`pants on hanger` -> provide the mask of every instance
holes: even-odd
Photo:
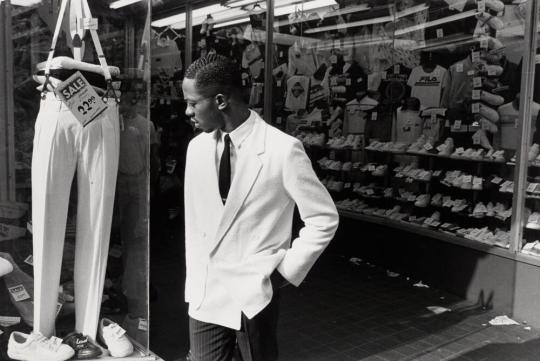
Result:
[[[49,91],[41,102],[39,114],[36,120],[32,164],[32,203],[34,278],[34,329],[48,337],[54,334],[56,311],[70,189],[76,170],[78,191],[76,252],[74,282],[75,286],[76,330],[92,338],[96,335],[107,261],[119,154],[119,125],[117,104],[109,99],[109,108],[84,128],[64,104]]]

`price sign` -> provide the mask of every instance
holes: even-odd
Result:
[[[371,116],[371,120],[377,120],[378,115],[377,112],[372,112]]]
[[[278,80],[277,83],[277,87],[280,88],[282,84],[281,80]]]
[[[477,51],[473,51],[472,54],[471,53],[473,63],[476,62],[480,61],[480,53]]]
[[[55,91],[57,95],[70,110],[80,123],[85,126],[94,120],[99,116],[107,109],[107,105],[105,103],[89,83],[79,71],[78,71],[59,85]]]
[[[438,28],[436,31],[436,34],[437,38],[443,38],[444,36],[444,32],[442,28]]]
[[[83,29],[86,30],[98,30],[98,19],[96,18],[83,18],[82,25]]]
[[[453,125],[452,128],[457,130],[461,129],[462,121],[460,120],[455,120]]]
[[[491,180],[491,183],[497,184],[497,185],[501,183],[503,180],[503,179],[497,176],[495,177]]]
[[[22,284],[13,287],[9,287],[8,290],[12,296],[15,301],[17,302],[25,300],[30,299],[30,295],[29,294],[23,285]]]
[[[480,112],[480,104],[478,103],[473,103],[472,106],[472,113],[475,114]]]
[[[352,79],[348,78],[346,80],[346,86],[350,86],[351,84],[351,80]]]
[[[480,100],[481,96],[481,90],[479,89],[474,89],[472,92],[472,99],[475,100]]]
[[[433,149],[432,143],[431,145],[429,142],[424,145],[424,149],[428,151],[432,149]]]
[[[474,77],[473,80],[473,86],[474,88],[478,88],[482,87],[482,78],[480,77]]]
[[[456,64],[456,72],[461,73],[464,71],[463,63],[460,63]]]

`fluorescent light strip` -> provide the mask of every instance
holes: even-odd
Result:
[[[10,4],[12,5],[19,6],[28,7],[36,5],[40,3],[41,3],[42,0],[11,0]],[[0,0],[0,3],[4,1],[5,0]]]
[[[112,9],[116,9],[130,5],[142,1],[140,0],[117,0],[119,1],[115,1],[108,6]]]
[[[243,23],[249,22],[249,17],[244,17],[239,19],[225,22],[214,25],[214,29],[219,28],[235,25]]]
[[[297,10],[302,11],[308,11],[328,6],[338,5],[335,0],[315,0],[299,4],[280,7],[275,9],[274,16],[280,16],[292,13]]]

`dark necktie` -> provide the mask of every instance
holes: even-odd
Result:
[[[219,171],[219,189],[222,200],[225,205],[227,199],[231,183],[231,169],[230,148],[231,140],[228,134],[224,138],[224,147],[220,162]]]

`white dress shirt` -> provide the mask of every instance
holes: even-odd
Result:
[[[250,115],[246,121],[230,133],[228,133],[221,131],[216,132],[217,143],[216,152],[216,170],[219,177],[219,169],[221,158],[224,148],[224,139],[225,135],[229,134],[231,141],[230,157],[231,159],[231,183],[234,178],[237,161],[241,155],[241,151],[242,145],[245,141],[253,129],[255,119],[254,112],[250,109]]]

